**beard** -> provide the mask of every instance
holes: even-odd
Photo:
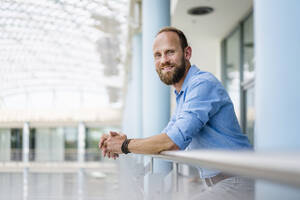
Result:
[[[185,61],[184,57],[182,57],[181,62],[179,65],[172,65],[171,63],[167,63],[159,68],[160,69],[156,69],[157,72],[161,81],[165,83],[167,85],[172,85],[178,83],[184,75],[186,70]],[[172,66],[173,68],[171,71],[163,72],[163,68],[168,67],[169,67]]]

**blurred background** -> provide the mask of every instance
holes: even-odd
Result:
[[[194,167],[188,162],[167,162],[150,156],[130,155],[114,161],[102,157],[97,145],[102,134],[111,130],[124,132],[131,138],[151,136],[160,132],[168,122],[176,104],[173,89],[160,82],[155,70],[152,52],[152,43],[156,33],[164,26],[175,26],[184,32],[193,51],[191,62],[202,70],[211,72],[223,83],[233,101],[236,113],[242,129],[254,147],[254,168],[250,170],[244,165],[248,160],[237,159],[237,170],[229,172],[248,176],[256,181],[255,199],[300,199],[300,182],[288,177],[300,178],[299,163],[300,136],[298,132],[300,95],[297,86],[300,82],[299,76],[300,28],[298,21],[300,5],[298,0],[259,1],[255,0],[75,0],[0,0],[0,199],[120,199],[125,194],[132,199],[186,199],[200,191],[203,186]],[[255,174],[263,163],[259,159],[260,153],[273,152],[266,157],[280,162],[266,169],[265,173]],[[221,163],[226,159],[218,159],[219,164],[207,167],[228,171]],[[282,171],[272,171],[279,166],[284,166]],[[288,157],[288,161],[281,159]]]
[[[111,1],[101,0],[90,1],[74,0],[61,0],[22,1],[0,0],[0,7],[0,137],[0,157],[1,163],[0,172],[0,199],[69,199],[90,197],[113,198],[108,196],[110,189],[115,190],[117,186],[116,164],[104,161],[97,147],[101,134],[113,130],[119,131],[123,104],[123,91],[126,53],[128,1],[124,0],[115,0]],[[109,186],[109,181],[115,184],[114,188]],[[85,168],[84,175],[78,170]],[[83,186],[85,192],[82,197]]]

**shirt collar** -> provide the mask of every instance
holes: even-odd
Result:
[[[185,78],[180,91],[179,94],[176,90],[175,88],[174,92],[177,96],[181,94],[185,91],[186,87],[187,87],[188,81],[192,75],[198,71],[199,70],[195,65],[191,65],[191,66]]]

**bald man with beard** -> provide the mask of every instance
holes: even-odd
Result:
[[[166,127],[159,134],[146,138],[137,138],[128,139],[125,134],[115,132],[111,132],[102,136],[99,143],[99,147],[103,152],[105,156],[116,158],[119,154],[135,153],[136,154],[158,154],[163,151],[170,150],[200,149],[205,150],[219,149],[226,150],[251,150],[252,148],[246,135],[242,133],[234,109],[233,104],[228,94],[222,85],[211,73],[203,71],[190,63],[190,59],[192,55],[192,49],[188,44],[185,36],[183,32],[173,27],[165,27],[158,32],[153,43],[153,54],[157,73],[161,81],[167,85],[171,85],[175,88],[176,100],[176,109]],[[229,199],[253,199],[253,183],[247,179],[226,174],[216,170],[211,170],[198,167],[199,174],[203,181],[210,190],[206,190],[193,198],[209,197],[211,194],[214,199],[224,199],[224,193],[235,195]]]

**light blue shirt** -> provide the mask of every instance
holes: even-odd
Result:
[[[176,108],[166,128],[161,132],[167,134],[170,138],[181,150],[188,149],[214,149],[233,150],[252,149],[252,148],[246,135],[242,133],[238,121],[236,117],[231,99],[225,89],[219,81],[210,73],[199,70],[194,64],[189,70],[186,76],[180,92],[178,93],[175,89],[176,99]],[[198,167],[201,179],[216,175],[219,171],[210,170]]]

